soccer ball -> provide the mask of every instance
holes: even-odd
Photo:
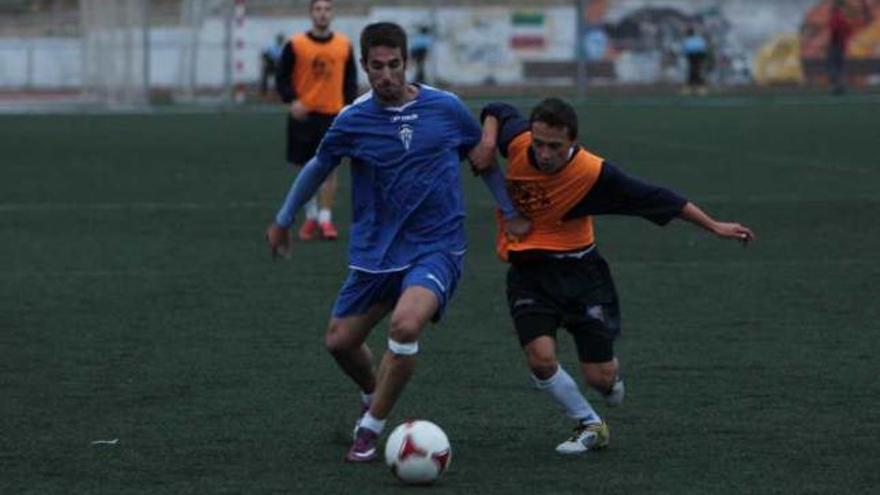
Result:
[[[402,423],[393,430],[389,436],[385,448],[385,456],[386,462],[392,472],[398,479],[407,484],[430,484],[436,481],[450,465],[451,459],[451,448],[448,438],[441,428],[432,422],[424,420],[413,420]]]

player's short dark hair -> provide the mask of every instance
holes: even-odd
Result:
[[[399,48],[403,57],[406,61],[408,50],[407,36],[403,28],[396,23],[388,22],[377,22],[366,26],[361,33],[360,40],[361,58],[366,61],[370,48],[381,46],[392,48]]]
[[[325,1],[329,3],[332,3],[332,0],[310,0],[309,7],[310,11],[318,1]]]
[[[541,122],[551,127],[567,129],[569,139],[573,140],[577,138],[578,132],[578,120],[577,115],[573,107],[562,99],[552,97],[543,100],[533,109],[530,118],[530,123]]]

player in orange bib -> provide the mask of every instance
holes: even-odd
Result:
[[[617,294],[608,265],[595,248],[592,215],[619,214],[640,216],[662,226],[675,218],[684,219],[722,238],[748,242],[755,237],[750,229],[738,223],[719,222],[678,194],[629,176],[608,161],[577,145],[578,122],[576,113],[568,103],[556,98],[549,98],[536,105],[528,121],[509,105],[498,103],[489,104],[482,110],[483,134],[480,146],[483,150],[496,149],[507,159],[506,181],[510,197],[520,213],[531,220],[531,232],[517,239],[505,233],[505,220],[498,216],[497,254],[510,264],[507,279],[507,295],[510,313],[536,387],[548,392],[577,423],[574,434],[555,448],[560,454],[578,454],[607,447],[610,437],[608,426],[591,406],[573,379],[558,363],[556,353],[556,331],[563,326],[574,338],[584,381],[599,392],[609,405],[620,405],[625,395],[613,344],[620,331],[620,314]],[[473,164],[478,170],[489,166],[495,156],[484,152],[485,159]]]
[[[289,165],[302,166],[315,155],[318,145],[335,117],[345,105],[349,104],[357,97],[357,70],[351,42],[344,34],[334,32],[329,28],[333,16],[331,0],[313,0],[309,3],[312,27],[309,31],[295,35],[284,45],[276,75],[276,87],[282,102],[288,107],[287,140],[287,160]],[[332,241],[339,236],[332,219],[332,210],[336,189],[336,174],[330,174],[316,197],[305,206],[306,219],[298,231],[301,240],[310,240],[319,236]]]

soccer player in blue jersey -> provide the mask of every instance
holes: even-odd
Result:
[[[406,83],[407,43],[405,32],[394,23],[377,23],[366,26],[361,35],[361,64],[373,89],[339,113],[313,157],[295,181],[266,236],[273,255],[290,253],[290,226],[296,213],[345,155],[351,159],[353,214],[349,252],[350,272],[336,299],[324,343],[339,365],[362,391],[363,412],[356,424],[353,443],[345,458],[352,463],[374,460],[377,440],[393,407],[414,370],[421,332],[429,321],[438,321],[452,296],[461,273],[466,244],[463,227],[464,215],[459,163],[464,156],[483,165],[495,155],[492,146],[477,146],[481,141],[481,127],[456,96],[430,87]],[[488,167],[482,176],[507,220],[512,235],[521,235],[529,229],[528,221],[519,217],[506,194],[503,175],[497,167]],[[391,317],[387,350],[375,372],[371,352],[364,341],[372,329],[389,313]]]

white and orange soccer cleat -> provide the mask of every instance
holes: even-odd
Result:
[[[570,438],[558,445],[556,448],[557,453],[565,455],[578,455],[591,451],[604,449],[609,445],[610,439],[610,430],[605,422],[587,424],[581,423],[576,426],[573,433]]]

